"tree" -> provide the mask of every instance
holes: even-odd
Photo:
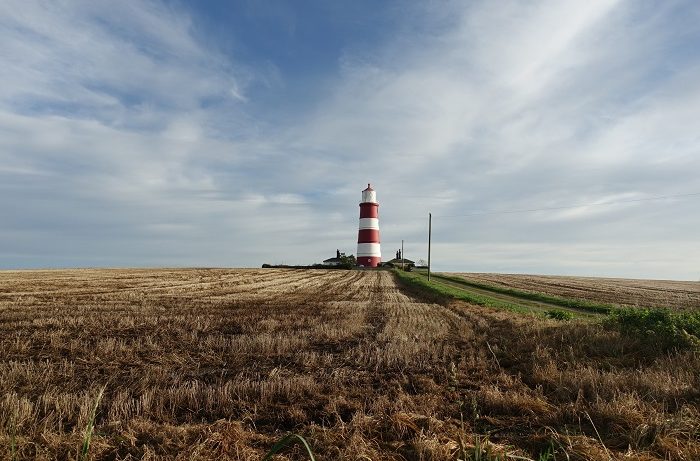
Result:
[[[356,260],[355,256],[351,254],[351,255],[347,256],[343,253],[342,252],[340,258],[341,262],[341,266],[349,269],[355,267],[357,263]]]

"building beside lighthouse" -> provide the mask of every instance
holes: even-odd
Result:
[[[362,191],[362,201],[359,205],[360,211],[357,253],[357,262],[358,266],[371,267],[377,267],[381,262],[380,240],[379,236],[378,209],[379,205],[376,199],[376,192],[369,183],[367,189]]]

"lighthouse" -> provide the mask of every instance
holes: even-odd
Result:
[[[357,256],[357,263],[359,266],[372,267],[377,267],[381,262],[378,216],[378,204],[376,198],[376,192],[369,183],[368,186],[362,193],[362,201],[359,205],[360,211]]]

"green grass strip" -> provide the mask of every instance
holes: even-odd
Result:
[[[481,295],[467,292],[461,289],[438,283],[428,281],[426,277],[417,273],[398,270],[393,270],[394,273],[400,281],[407,285],[426,291],[443,298],[452,298],[483,306],[498,308],[520,313],[531,313],[532,310],[517,304],[507,302]]]
[[[288,434],[288,435],[279,440],[269,451],[264,457],[262,461],[267,461],[271,460],[274,455],[289,445],[295,442],[299,442],[303,444],[308,454],[311,461],[315,461],[315,458],[311,449],[308,443],[301,435],[295,434]]]
[[[606,314],[617,307],[617,305],[608,303],[602,303],[586,300],[565,298],[538,292],[532,292],[471,281],[459,276],[451,276],[443,274],[431,274],[431,277],[447,280],[476,288],[483,289],[520,298],[552,304],[570,308],[585,310],[598,313]]]

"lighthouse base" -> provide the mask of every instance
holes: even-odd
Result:
[[[381,262],[381,257],[375,257],[377,256],[372,257],[368,256],[361,256],[357,257],[357,264],[358,266],[369,267],[377,267]]]

